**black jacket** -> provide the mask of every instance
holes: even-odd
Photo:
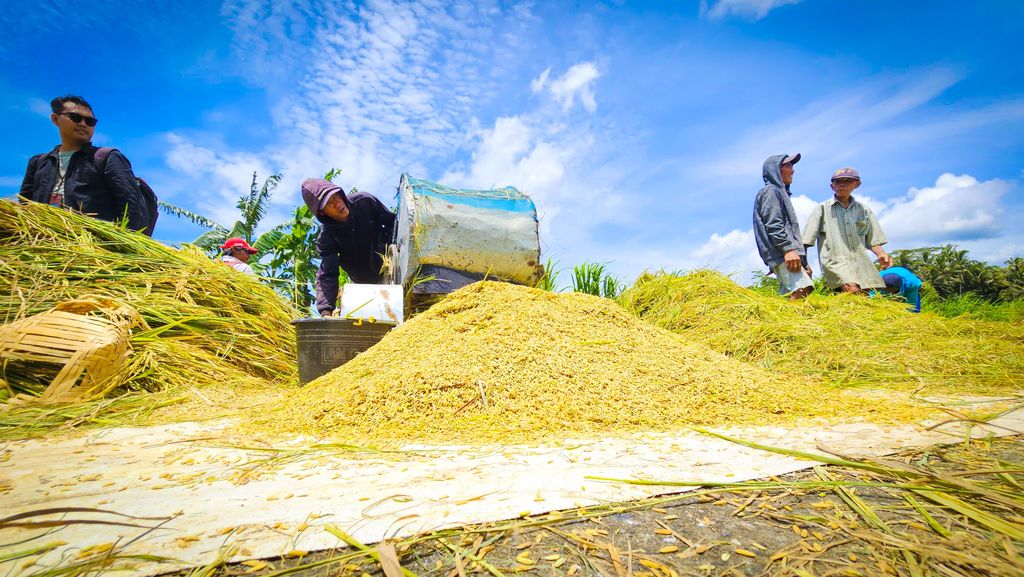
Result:
[[[316,279],[317,309],[321,314],[328,314],[336,308],[339,288],[339,268],[344,270],[353,283],[380,284],[384,279],[382,255],[392,240],[396,217],[380,200],[368,193],[358,192],[347,194],[339,187],[323,179],[307,179],[302,186],[303,199],[314,215],[322,224],[316,243],[321,261]],[[323,200],[336,191],[340,193],[351,213],[345,223],[340,223],[324,216],[318,209]]]
[[[145,229],[148,222],[138,183],[127,158],[117,150],[112,150],[107,159],[103,175],[99,174],[95,162],[96,147],[87,144],[73,154],[68,165],[64,188],[64,206],[109,222],[128,217],[128,228],[135,230]],[[33,156],[29,161],[19,194],[22,199],[48,204],[50,195],[59,178],[59,145],[49,152]]]

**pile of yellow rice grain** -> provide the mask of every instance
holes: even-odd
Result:
[[[245,426],[252,431],[309,434],[360,443],[435,441],[451,443],[503,442],[679,429],[688,425],[757,424],[789,422],[816,417],[892,421],[916,418],[921,414],[903,403],[851,396],[809,379],[778,375],[729,358],[705,346],[641,321],[612,301],[579,293],[559,294],[504,283],[480,282],[455,292],[440,303],[388,334],[382,341],[347,364],[314,381],[277,408],[255,412]]]

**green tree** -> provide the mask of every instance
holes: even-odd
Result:
[[[1004,272],[1006,284],[1005,288],[1001,291],[1000,296],[1001,300],[1006,301],[1024,299],[1024,258],[1016,257],[1005,261],[1005,265]]]
[[[319,266],[319,258],[316,248],[316,239],[320,229],[319,224],[304,203],[295,209],[292,221],[283,225],[282,233],[270,250],[270,258],[266,265],[265,276],[277,281],[273,285],[302,311],[310,310],[314,299],[312,289],[315,285],[316,274]],[[349,281],[345,271],[340,270],[339,284],[343,285]]]
[[[969,295],[988,301],[1011,300],[1024,291],[1014,288],[1021,286],[1020,279],[1021,259],[1010,259],[1004,268],[969,258],[968,251],[960,249],[955,245],[949,244],[944,246],[893,251],[894,264],[910,269],[931,287],[939,298],[946,299]]]
[[[209,229],[192,242],[213,255],[219,253],[219,248],[227,238],[238,237],[243,238],[259,251],[257,260],[249,263],[265,282],[269,283],[280,293],[290,300],[299,310],[309,311],[313,302],[313,289],[319,264],[319,257],[316,250],[316,240],[321,226],[304,203],[294,210],[291,221],[277,226],[261,235],[253,241],[255,230],[266,214],[271,196],[282,178],[280,174],[271,175],[260,186],[255,172],[248,193],[241,195],[236,205],[241,217],[230,229],[206,217],[166,203],[160,203],[164,212],[183,218]],[[341,173],[341,169],[332,168],[323,177],[330,181]],[[339,281],[342,285],[349,281],[345,272],[341,270]]]

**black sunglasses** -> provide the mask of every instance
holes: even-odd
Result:
[[[59,115],[64,115],[71,121],[76,124],[78,124],[84,121],[87,126],[93,127],[97,124],[98,120],[97,118],[89,116],[85,116],[74,112],[63,112]]]

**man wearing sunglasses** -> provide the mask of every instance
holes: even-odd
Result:
[[[74,210],[108,221],[119,221],[127,217],[127,226],[135,231],[145,229],[149,222],[138,182],[127,159],[117,149],[110,149],[101,170],[96,161],[98,149],[91,143],[97,120],[90,105],[80,96],[68,95],[51,100],[51,121],[58,129],[61,143],[49,152],[37,155],[30,159],[19,194],[22,199]]]

